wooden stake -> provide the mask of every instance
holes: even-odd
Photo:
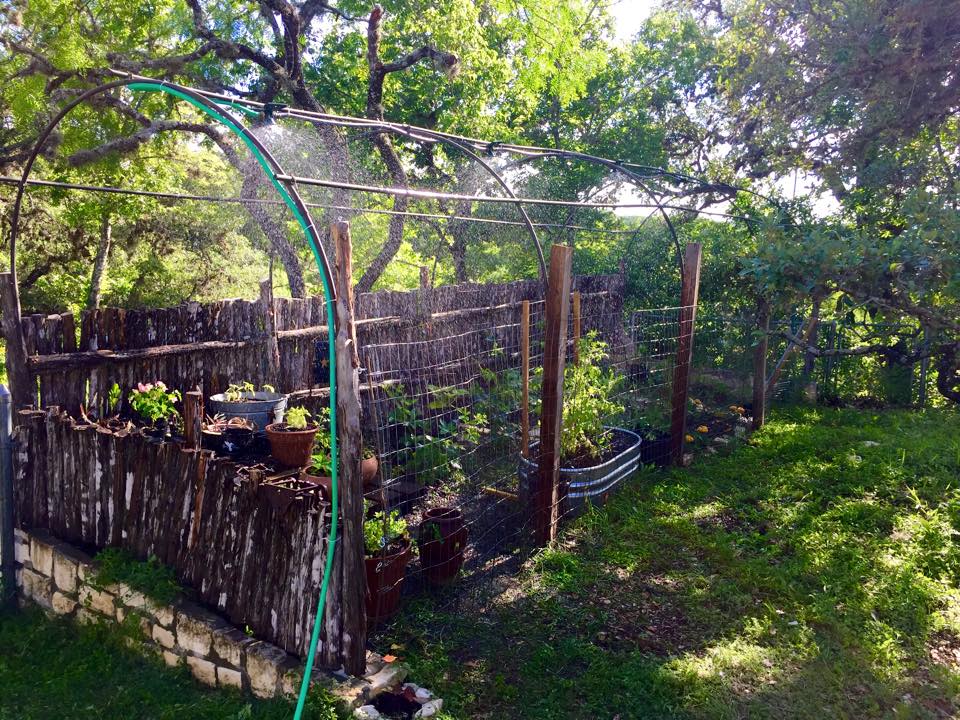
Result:
[[[757,322],[758,331],[762,334],[754,348],[753,368],[752,429],[757,430],[763,427],[765,423],[766,395],[766,371],[768,348],[768,335],[770,320],[769,303],[764,299],[760,299],[758,303]]]
[[[185,440],[184,447],[189,450],[199,450],[201,446],[203,411],[203,396],[199,390],[184,392],[183,403],[183,415]]]
[[[19,297],[14,275],[9,272],[0,273],[0,323],[5,341],[5,356],[6,368],[10,384],[11,398],[13,410],[13,422],[17,423],[19,415],[17,411],[25,407],[35,407],[37,394],[36,387],[32,380],[28,367],[26,346],[21,323],[21,310]]]
[[[579,291],[573,291],[573,359],[574,365],[579,365],[580,361],[581,316],[581,296]]]
[[[562,426],[562,399],[570,298],[572,259],[572,248],[560,245],[552,245],[545,308],[545,329],[538,472],[534,500],[534,527],[535,541],[543,546],[555,538],[559,516],[559,489],[560,445]]]
[[[671,459],[674,464],[681,464],[686,427],[687,408],[689,393],[690,368],[692,356],[701,264],[702,246],[698,243],[688,243],[686,246],[679,312],[679,330],[678,349],[674,371],[672,394],[671,437]]]
[[[276,385],[279,379],[280,360],[279,347],[276,330],[275,306],[271,278],[260,282],[260,302],[264,319],[264,333],[267,345],[264,357],[265,362],[263,383]]]
[[[352,250],[349,223],[337,222],[331,226],[331,238],[336,250],[335,282],[337,287],[336,318],[337,408],[339,451],[338,489],[342,522],[338,548],[341,557],[340,570],[340,598],[328,596],[328,609],[336,608],[341,615],[339,646],[343,667],[348,674],[361,675],[365,672],[367,630],[365,608],[366,582],[365,578],[362,486],[360,469],[361,457],[361,441],[359,374],[359,362],[354,319],[352,268]]]
[[[521,352],[522,356],[521,379],[522,392],[521,411],[521,452],[523,457],[529,457],[529,439],[530,429],[529,406],[529,382],[530,360],[530,301],[525,299],[522,303],[521,326]]]

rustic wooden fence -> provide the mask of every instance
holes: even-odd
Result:
[[[77,323],[72,314],[31,315],[21,318],[32,381],[36,383],[35,407],[58,407],[77,417],[82,407],[104,414],[108,390],[116,383],[124,396],[139,383],[162,380],[169,386],[186,390],[200,388],[207,395],[223,391],[229,383],[246,380],[258,385],[270,382],[279,390],[322,402],[324,397],[327,331],[324,301],[319,297],[271,300],[266,295],[257,301],[227,300],[210,303],[189,303],[171,308],[140,310],[106,308],[82,313],[77,337]],[[356,299],[357,333],[363,361],[382,372],[411,366],[400,350],[416,340],[438,340],[431,348],[437,366],[444,364],[444,340],[471,326],[487,327],[506,326],[519,317],[521,300],[542,300],[544,290],[537,280],[510,283],[486,285],[467,284],[409,291],[387,291],[362,295]],[[576,282],[587,303],[622,302],[622,282],[619,276],[587,276]],[[279,363],[272,365],[268,346],[275,339],[279,353]]]
[[[327,506],[311,500],[297,500],[284,513],[258,497],[256,479],[245,469],[224,458],[212,458],[208,452],[184,451],[178,443],[155,443],[137,431],[112,432],[97,426],[79,423],[61,412],[22,411],[15,434],[15,515],[19,526],[45,529],[63,540],[90,548],[121,546],[143,559],[152,556],[175,570],[179,580],[194,591],[202,602],[224,613],[234,624],[250,627],[257,636],[302,656],[306,651],[319,593],[328,521]],[[325,637],[322,652],[336,662],[339,637]],[[338,613],[338,598],[332,597],[328,612]]]

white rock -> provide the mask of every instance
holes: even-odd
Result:
[[[359,720],[380,720],[382,717],[378,710],[372,705],[364,705],[354,710],[353,717]]]
[[[426,703],[414,714],[414,718],[427,718],[436,716],[442,708],[442,699],[435,699]]]
[[[415,696],[418,703],[424,704],[430,700],[434,698],[434,696],[432,692],[424,688],[417,688],[415,692]]]
[[[875,447],[880,445],[880,443],[875,441],[867,440],[861,442],[861,445],[865,447]]]

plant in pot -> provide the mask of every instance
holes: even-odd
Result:
[[[624,408],[614,397],[621,379],[602,366],[607,357],[607,344],[599,339],[595,331],[580,340],[580,363],[565,368],[562,425],[560,440],[560,480],[565,496],[564,514],[580,512],[589,503],[603,503],[611,490],[638,468],[641,443],[641,437],[631,430],[604,425],[606,419],[622,415]],[[520,477],[522,494],[529,497],[538,465],[539,450],[538,443],[533,443],[529,458],[520,457]]]
[[[202,435],[204,446],[209,449],[230,454],[241,452],[250,447],[254,440],[255,434],[255,424],[247,418],[240,417],[226,418],[221,415],[217,415],[212,418],[208,416],[202,428]]]
[[[397,611],[406,568],[412,558],[412,545],[407,532],[407,523],[396,510],[385,512],[381,510],[373,513],[364,523],[366,590],[366,612],[369,623],[375,624],[392,616]]]
[[[332,474],[331,470],[332,458],[330,435],[330,423],[329,418],[330,412],[328,407],[322,407],[314,414],[313,418],[318,428],[315,433],[314,443],[308,468],[305,475],[308,480],[317,484],[328,499],[332,498]]]
[[[371,490],[376,488],[379,484],[377,480],[379,468],[379,460],[376,452],[367,445],[363,445],[361,453],[361,477],[364,490]]]
[[[282,464],[291,467],[305,467],[311,463],[311,457],[316,435],[319,428],[317,424],[313,422],[309,411],[302,407],[294,407],[287,411],[285,421],[271,424],[266,427],[266,435],[270,445],[272,456]]]
[[[129,406],[150,426],[145,432],[153,438],[164,439],[169,433],[171,424],[179,418],[179,413],[174,405],[181,400],[181,393],[177,390],[169,390],[163,382],[158,381],[154,383],[139,383],[136,389],[132,390],[128,397]]]
[[[454,508],[441,507],[430,509],[425,513],[417,534],[418,549],[422,568],[429,581],[435,584],[445,584],[451,582],[459,572],[464,562],[464,549],[467,543],[468,533],[461,511]]]
[[[271,385],[263,385],[259,391],[248,381],[230,384],[225,392],[211,395],[207,402],[207,410],[214,415],[222,415],[227,418],[241,417],[251,421],[254,425],[255,430],[264,430],[268,425],[282,422],[288,396],[277,392]]]

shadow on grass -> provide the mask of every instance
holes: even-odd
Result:
[[[807,410],[786,412],[746,445],[682,471],[643,476],[604,508],[590,513],[566,529],[556,546],[538,555],[513,590],[475,616],[436,612],[427,596],[415,601],[394,628],[392,640],[416,669],[417,678],[445,695],[455,717],[496,718],[786,717],[944,717],[956,712],[957,670],[930,661],[929,638],[939,632],[952,643],[960,630],[957,585],[960,563],[954,541],[960,449],[949,428],[954,415]]]

